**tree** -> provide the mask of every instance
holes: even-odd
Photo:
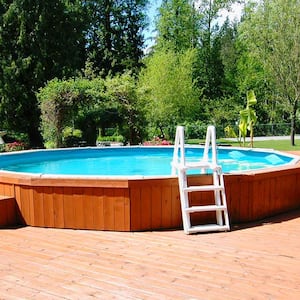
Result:
[[[137,72],[141,66],[141,60],[143,53],[143,30],[146,25],[146,16],[144,10],[149,0],[120,0],[116,1],[108,0],[99,0],[95,1],[85,1],[89,10],[90,20],[90,25],[87,34],[87,42],[88,60],[93,64],[93,69],[98,71],[105,78],[108,74],[113,75],[118,73],[122,73],[126,70],[130,70]]]
[[[0,7],[0,94],[0,125],[2,129],[23,132],[28,134],[31,145],[41,145],[41,139],[39,131],[39,119],[40,113],[35,93],[49,80],[55,77],[61,78],[74,75],[76,71],[84,66],[85,41],[82,33],[84,29],[84,15],[80,0],[69,1],[57,0],[46,1],[38,0],[20,0],[8,1],[0,0]]]
[[[121,133],[131,145],[138,144],[142,142],[142,138],[144,129],[144,118],[142,109],[138,100],[137,85],[136,79],[128,72],[124,73],[124,74],[106,78],[105,82],[106,90],[106,95],[110,100],[112,104],[116,106],[120,116],[122,116]]]
[[[193,72],[196,56],[195,50],[191,49],[179,54],[169,49],[156,51],[153,55],[149,57],[145,68],[140,76],[140,89],[143,93],[144,106],[147,119],[151,127],[160,129],[160,135],[165,136],[171,134],[168,129],[171,125],[174,129],[176,125],[185,121],[191,121],[197,119],[199,111],[199,97],[200,91],[197,90],[193,78]]]
[[[65,146],[63,139],[63,132],[66,127],[74,128],[81,116],[80,111],[95,111],[95,107],[98,107],[101,103],[105,103],[104,88],[104,81],[100,78],[96,78],[92,80],[81,78],[74,79],[62,80],[54,79],[48,82],[46,86],[40,89],[37,95],[41,111],[42,133],[46,147],[51,148],[61,147]],[[87,123],[85,128],[82,128],[84,132],[88,129]]]
[[[295,146],[296,118],[300,96],[300,27],[300,4],[299,0],[272,0],[274,1],[265,0],[254,9],[250,10],[244,21],[240,27],[240,37],[245,45],[252,60],[260,62],[268,80],[273,84],[274,88],[273,94],[276,99],[280,97],[286,108],[290,116],[291,124],[291,144]]]
[[[237,85],[237,64],[239,56],[237,44],[237,27],[238,23],[234,22],[233,24],[230,23],[228,17],[220,29],[218,34],[218,38],[220,45],[219,56],[220,54],[221,64],[223,68],[223,73],[224,75],[222,79],[222,90],[225,95],[232,95],[236,96],[238,94]]]
[[[198,61],[198,70],[197,74],[199,86],[204,87],[203,94],[206,98],[211,99],[217,98],[223,96],[222,87],[223,83],[224,73],[221,56],[221,47],[218,35],[220,28],[218,21],[221,10],[229,8],[233,0],[204,0],[200,2],[198,11],[200,18],[200,43]]]
[[[158,35],[156,48],[158,49],[163,48],[173,50],[175,53],[185,51],[191,48],[195,48],[197,46],[199,38],[199,18],[198,14],[194,8],[193,1],[189,0],[164,0],[159,10],[160,14],[157,24]]]

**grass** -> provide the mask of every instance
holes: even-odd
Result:
[[[279,140],[273,139],[275,140],[255,141],[254,142],[254,148],[264,148],[277,150],[282,151],[300,151],[300,140],[295,140],[296,144],[295,146],[292,146],[290,140]],[[242,146],[238,141],[229,141],[226,139],[221,139],[217,140],[217,143],[230,145],[233,146],[237,147]],[[204,143],[205,141],[206,140],[195,139],[191,139],[186,142],[190,144],[195,144]],[[246,142],[245,148],[246,147],[250,147],[249,142]]]

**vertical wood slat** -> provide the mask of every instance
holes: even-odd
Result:
[[[12,184],[0,183],[0,226],[8,226],[15,225],[18,223],[17,216],[17,207],[15,198],[14,185]]]
[[[22,209],[21,194],[21,187],[18,185],[16,185],[15,188],[15,198],[16,202],[17,216],[17,221],[20,225],[24,225],[26,224],[24,219],[23,216]]]
[[[115,229],[115,225],[114,206],[114,190],[112,189],[105,189],[105,191],[103,201],[103,206],[104,226],[104,230],[113,230]]]
[[[129,195],[128,191],[127,191],[123,189],[115,189],[114,194],[114,219],[115,221],[114,226],[114,230],[123,231],[128,231],[130,227],[130,206],[129,199],[128,195]]]
[[[102,188],[97,188],[99,189],[93,189],[92,198],[91,200],[92,204],[91,206],[94,212],[93,217],[93,225],[91,229],[95,229],[102,230],[104,229],[104,193]]]
[[[55,222],[54,221],[54,207],[53,192],[53,188],[51,187],[45,187],[44,188],[43,206],[44,208],[44,223],[46,227],[54,227]]]
[[[75,226],[75,216],[73,198],[73,189],[70,187],[65,187],[64,190],[63,199],[64,219],[64,224],[66,228],[74,228]]]
[[[14,186],[13,184],[5,183],[0,182],[0,195],[7,196],[9,196],[14,197],[15,193],[14,190]]]
[[[130,202],[131,200],[130,207],[130,228],[132,231],[136,231],[140,230],[141,226],[141,218],[140,214],[141,206],[141,189],[138,187],[131,187],[130,190]]]
[[[80,228],[85,229],[84,211],[86,208],[85,206],[84,208],[83,197],[84,197],[83,188],[77,187],[76,188],[72,188],[72,196],[73,216],[73,223],[72,228]],[[88,196],[87,194],[86,199]]]
[[[5,196],[7,197],[1,197],[0,200],[0,227],[10,226],[13,225],[17,225],[17,213],[16,202],[14,198],[9,196]]]
[[[20,204],[20,214],[21,220],[24,225],[27,224],[32,225],[34,224],[33,219],[34,212],[33,210],[32,199],[33,199],[31,196],[33,192],[33,190],[29,187],[20,186],[18,192],[17,194],[16,192],[16,198],[18,194],[19,199],[18,199],[17,203]]]
[[[151,187],[148,186],[144,186],[141,190],[141,200],[140,198],[141,203],[140,212],[141,220],[140,222],[141,226],[140,230],[145,230],[149,228],[151,229],[152,228],[151,219],[152,210],[151,199]]]
[[[172,216],[173,218],[172,211],[172,187],[170,186],[162,186],[161,189],[162,196],[161,213],[161,219],[162,228],[166,229],[172,227]]]
[[[179,189],[178,185],[176,185],[172,184],[171,190],[172,196],[171,194],[172,204],[172,221],[171,228],[182,228],[182,222],[181,205],[180,200]]]
[[[165,194],[159,186],[152,186],[151,189],[151,213],[152,211],[151,218],[151,225],[152,229],[162,228],[163,224],[162,218],[163,219],[162,213],[163,207],[163,199],[165,199]]]
[[[84,204],[83,217],[85,221],[85,225],[84,229],[96,229],[95,223],[96,221],[97,208],[96,205],[97,198],[95,194],[92,190],[90,191],[91,190],[87,191],[88,197],[84,197],[83,206]]]
[[[45,221],[45,217],[44,215],[48,213],[44,208],[44,197],[45,193],[44,192],[45,188],[44,187],[40,187],[33,190],[34,206],[33,204],[32,213],[33,217],[31,225],[36,226],[46,226]]]
[[[53,217],[54,227],[59,228],[65,228],[64,208],[64,189],[66,188],[60,187],[53,187],[53,192],[52,197],[53,203],[53,212],[54,216]]]

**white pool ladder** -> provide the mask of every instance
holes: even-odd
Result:
[[[180,196],[184,232],[187,234],[199,232],[222,231],[226,231],[230,230],[229,220],[226,199],[224,180],[221,166],[217,162],[216,139],[215,126],[208,126],[207,131],[205,145],[202,159],[192,162],[186,162],[185,155],[184,126],[177,126],[176,133],[172,165],[172,175],[178,175]],[[212,178],[212,185],[188,186],[187,175],[187,171],[191,169],[198,169],[203,174],[211,174]],[[214,191],[215,205],[204,205],[190,206],[189,194],[193,192],[201,192]],[[208,212],[211,211],[216,211],[216,224],[194,225],[191,224],[191,214],[197,212]],[[209,160],[209,151],[211,147],[212,153],[212,158]]]

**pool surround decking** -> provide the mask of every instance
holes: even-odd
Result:
[[[175,176],[155,178],[151,177],[107,177],[40,175],[0,171],[0,194],[4,197],[0,202],[0,226],[19,225],[26,225],[42,227],[125,231],[137,231],[182,228],[182,223],[178,184],[178,180]],[[295,209],[300,208],[300,163],[239,174],[225,174],[224,176],[230,222],[234,224],[256,221],[268,217]],[[213,194],[209,192],[193,193],[190,199],[193,205],[200,204],[210,204],[213,200]],[[192,222],[199,224],[213,221],[215,214],[206,213],[193,214]],[[210,182],[210,176],[204,175],[189,175],[189,181],[193,184],[206,184]]]

